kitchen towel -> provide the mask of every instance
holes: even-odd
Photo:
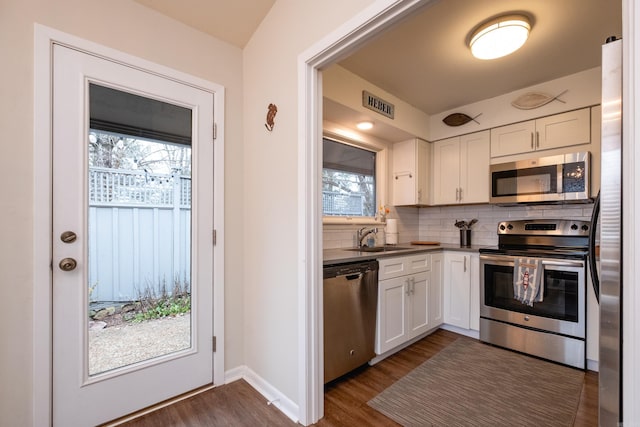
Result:
[[[514,298],[519,301],[529,306],[533,306],[533,302],[543,302],[543,286],[541,286],[541,276],[540,272],[541,263],[539,259],[531,258],[516,258],[514,262],[514,276],[513,280]]]
[[[386,244],[388,244],[393,245],[398,243],[398,233],[387,233],[389,232],[385,233],[385,240]]]
[[[386,233],[398,233],[397,219],[392,219],[390,218],[386,220],[386,230],[385,228]]]

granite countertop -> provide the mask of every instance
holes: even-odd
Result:
[[[387,250],[379,252],[363,252],[352,250],[348,250],[348,248],[326,249],[323,252],[323,265],[337,264],[361,261],[389,257],[393,257],[409,255],[426,252],[438,252],[444,250],[471,252],[478,252],[480,248],[485,247],[480,245],[473,245],[470,247],[463,247],[453,244],[427,245],[412,245],[409,243],[399,243],[397,247],[411,249],[399,250]]]

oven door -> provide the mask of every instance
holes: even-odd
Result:
[[[542,271],[543,301],[534,303],[532,307],[522,303],[514,298],[514,262],[517,257],[497,255],[480,255],[481,285],[481,300],[480,315],[484,318],[584,339],[586,334],[585,303],[585,260],[541,258]]]

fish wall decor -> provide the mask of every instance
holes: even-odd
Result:
[[[526,110],[538,108],[547,104],[555,100],[560,102],[565,103],[565,101],[558,98],[568,91],[567,89],[555,96],[542,92],[536,92],[534,91],[525,93],[514,100],[511,104],[516,108]]]
[[[475,119],[481,115],[482,113],[479,114],[474,117],[471,117],[463,113],[452,113],[446,117],[442,120],[446,125],[451,126],[460,126],[469,122],[473,121],[479,124],[479,122]]]

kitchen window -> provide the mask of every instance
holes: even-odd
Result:
[[[323,214],[325,221],[334,219],[355,222],[366,222],[375,221],[379,197],[379,169],[378,165],[380,162],[379,149],[366,147],[335,139],[324,137],[323,142],[323,155],[322,190]]]

